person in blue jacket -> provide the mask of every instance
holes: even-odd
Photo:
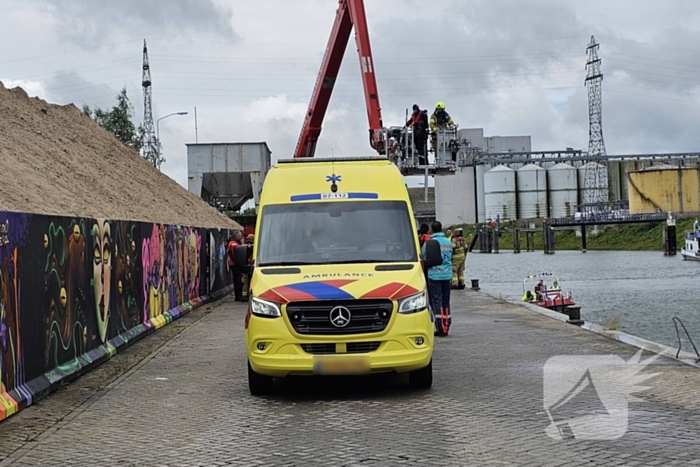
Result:
[[[432,234],[429,241],[438,241],[442,255],[442,264],[428,268],[428,278],[429,294],[432,307],[435,314],[436,332],[436,336],[447,336],[451,325],[450,304],[450,300],[452,273],[452,244],[446,237],[442,230],[442,225],[438,220],[432,223]],[[426,260],[426,245],[422,246],[422,256]]]

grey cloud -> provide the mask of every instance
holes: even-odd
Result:
[[[76,106],[80,107],[84,104],[88,104],[92,107],[97,106],[104,108],[111,107],[115,102],[116,97],[122,87],[121,82],[119,85],[113,86],[102,83],[91,82],[83,77],[75,71],[64,71],[53,76],[45,82],[45,88],[52,102],[63,104],[70,103],[75,103]],[[129,88],[127,91],[133,105],[135,103],[134,98],[138,99]]]
[[[92,0],[37,0],[49,5],[51,11],[60,26],[59,34],[76,42],[86,45],[104,42],[124,34],[130,37],[152,37],[158,35],[171,35],[179,37],[186,37],[199,34],[216,36],[223,39],[233,41],[238,39],[229,22],[232,16],[232,10],[217,6],[213,0],[124,0],[96,2]]]

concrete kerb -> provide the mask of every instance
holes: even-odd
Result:
[[[172,345],[201,321],[212,313],[208,313],[198,319],[180,333],[157,348],[127,371],[118,377],[102,389],[94,394],[78,407],[67,415],[53,426],[42,433],[35,438],[29,443],[15,451],[6,458],[0,462],[0,467],[9,466],[29,453],[37,444],[37,442],[50,436],[74,419],[86,410],[115,387],[120,384]],[[201,301],[203,302],[196,308],[200,308],[206,304],[218,302],[214,307],[211,312],[223,304],[223,301],[210,299]],[[150,331],[141,335],[139,340],[156,331],[156,328]],[[232,289],[234,286],[229,286],[224,289]],[[127,347],[136,342],[129,342]],[[183,314],[178,317],[185,316]]]
[[[678,353],[678,348],[668,346],[620,331],[605,330],[601,325],[586,322],[583,326],[568,325],[576,328],[580,328],[634,347],[656,353],[658,353],[696,368],[700,368],[700,364],[696,362],[697,356],[691,353],[682,350]],[[522,307],[539,314],[558,320],[567,324],[568,318],[566,315],[529,303],[500,294],[482,290],[474,293],[480,293],[495,299],[504,301],[510,304]]]

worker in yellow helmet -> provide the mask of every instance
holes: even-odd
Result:
[[[433,150],[437,153],[437,130],[444,129],[450,127],[454,127],[455,125],[449,114],[445,111],[445,103],[441,101],[436,104],[434,113],[431,115],[429,123],[431,134],[431,141]]]

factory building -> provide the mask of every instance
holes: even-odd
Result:
[[[503,218],[503,211],[511,218],[516,217],[515,206],[515,201],[510,199],[516,194],[510,185],[501,190],[498,186],[499,176],[508,181],[512,177],[506,173],[498,174],[498,172],[485,177],[485,173],[493,167],[485,165],[461,167],[452,175],[435,177],[436,216],[444,223],[452,225],[463,224],[473,224],[477,222],[484,222],[487,217],[486,212],[487,195],[485,183],[485,179],[490,179],[488,200],[489,204],[489,210],[500,213]],[[459,140],[466,141],[469,147],[478,148],[484,153],[495,154],[500,154],[512,152],[531,152],[531,136],[484,136],[483,128],[458,129]],[[514,169],[519,167],[510,167]]]
[[[627,173],[629,192],[630,213],[634,214],[641,213],[653,213],[659,211],[681,213],[695,213],[700,212],[700,169],[696,167],[682,167],[664,164],[633,171]]]
[[[515,162],[506,154],[514,152],[531,152],[530,136],[499,136],[485,137],[481,128],[458,130],[458,137],[481,154],[493,154],[495,160],[457,168],[455,174],[435,176],[435,213],[437,218],[447,225],[483,223],[498,216],[502,220],[573,217],[585,199],[629,200],[630,213],[643,213],[669,210],[678,213],[700,212],[700,161],[694,156],[676,158],[670,167],[663,157],[645,156],[632,156],[628,159],[607,160],[606,167],[596,163],[574,158],[568,161],[558,161],[552,158],[524,160],[516,155]],[[586,171],[595,168],[606,170],[607,176],[597,179],[598,185],[586,186]],[[567,148],[568,153],[575,154],[574,150]]]

